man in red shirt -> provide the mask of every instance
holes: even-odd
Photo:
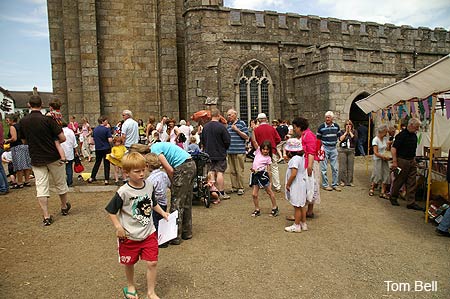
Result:
[[[272,162],[271,166],[272,178],[272,184],[276,192],[281,192],[281,186],[280,181],[278,163],[277,164],[276,146],[282,141],[278,133],[275,128],[270,125],[267,121],[267,117],[265,113],[259,113],[257,117],[260,123],[258,127],[254,131],[252,135],[252,143],[255,149],[266,140],[269,140],[272,146]]]

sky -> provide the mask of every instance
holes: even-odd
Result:
[[[40,91],[52,91],[50,52],[46,0],[0,0],[0,35],[2,39],[2,44],[0,48],[0,86],[8,90],[31,90],[36,85]],[[330,17],[347,20],[370,21],[383,24],[388,23],[399,25],[409,25],[416,28],[421,26],[431,28],[442,27],[450,31],[450,0],[398,0],[394,1],[384,0],[278,0],[225,0],[225,6],[235,8],[259,10],[270,10],[282,13],[290,12],[302,15],[316,15],[322,17]]]

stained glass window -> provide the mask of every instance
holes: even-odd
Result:
[[[252,62],[243,68],[243,69],[239,83],[239,108],[240,118],[248,124],[250,119],[256,119],[257,115],[262,112],[266,114],[270,119],[269,106],[271,96],[269,92],[271,83],[270,79],[267,75],[266,69],[261,65],[256,62]]]

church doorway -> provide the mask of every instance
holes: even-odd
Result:
[[[350,120],[353,122],[354,126],[358,131],[358,136],[361,131],[366,133],[369,123],[369,116],[356,105],[356,102],[370,95],[370,94],[366,92],[362,92],[362,93],[355,97],[355,98],[352,102],[350,109],[349,116]],[[364,136],[359,136],[359,138],[362,142],[365,154],[367,154],[367,143],[368,145],[367,132]],[[370,135],[369,140],[373,139],[373,125],[371,122]],[[357,156],[362,154],[359,148],[357,146],[356,151]]]

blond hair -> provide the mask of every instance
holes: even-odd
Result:
[[[146,160],[142,154],[136,152],[132,152],[125,155],[122,159],[122,169],[127,172],[129,172],[134,169],[138,169],[147,167],[146,166]]]
[[[145,155],[145,159],[148,167],[152,170],[159,169],[161,166],[161,164],[157,155],[153,153],[149,153]]]

